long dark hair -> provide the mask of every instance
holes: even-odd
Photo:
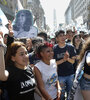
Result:
[[[29,31],[30,30],[30,26],[33,26],[33,20],[32,13],[28,10],[20,10],[16,15],[15,21],[13,25],[13,30],[18,31],[19,31],[20,27],[19,19],[18,19],[21,13],[24,13],[26,18],[25,22],[23,27],[24,31]]]
[[[5,62],[6,66],[13,66],[14,64],[14,63],[11,59],[11,57],[16,55],[18,48],[21,48],[19,47],[24,46],[25,48],[25,44],[21,42],[17,41],[15,42],[14,42],[8,47],[5,59]]]
[[[90,36],[87,41],[84,42],[86,43],[84,43],[80,53],[80,62],[84,56],[85,52],[89,50],[90,50]]]
[[[72,45],[73,43],[74,47],[76,47],[75,42],[76,37],[79,36],[79,38],[81,38],[80,34],[75,34],[72,40]]]

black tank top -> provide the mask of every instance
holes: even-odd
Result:
[[[84,69],[84,73],[88,74],[89,76],[90,74],[90,65],[89,67],[87,63],[86,62],[86,58],[85,60]],[[88,53],[87,52],[87,54],[88,54]]]

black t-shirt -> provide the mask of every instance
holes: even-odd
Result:
[[[7,69],[9,72],[9,76],[7,81],[3,82],[2,83],[3,88],[5,88],[7,90],[9,98],[9,100],[34,100],[34,96],[35,84],[35,80],[34,75],[31,68],[29,67],[31,66],[26,67],[28,68],[24,70],[14,67],[15,66],[11,67],[13,66],[9,67],[7,67]]]
[[[68,51],[70,56],[70,58],[76,55],[76,52],[73,45],[69,44],[66,44],[66,46],[62,48],[61,48],[57,45],[54,46],[54,59],[56,59],[56,61],[63,59],[65,52]],[[63,63],[58,65],[58,76],[66,76],[74,74],[74,69],[73,64],[67,61]]]

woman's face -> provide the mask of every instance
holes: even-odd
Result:
[[[26,44],[27,51],[28,49],[29,51],[32,47],[32,40],[31,39],[27,39]]]
[[[22,69],[26,67],[28,63],[28,56],[26,48],[24,46],[20,46],[22,47],[19,47],[15,56],[12,56],[12,60],[15,64],[15,66]]]
[[[41,52],[42,59],[48,60],[49,61],[53,58],[54,54],[52,47],[49,47],[45,49]]]
[[[6,33],[4,37],[3,40],[4,38],[4,43],[7,44],[8,33],[7,35]]]
[[[76,36],[75,39],[75,44],[76,44],[79,43],[77,44],[81,43],[81,37],[80,36]]]
[[[66,38],[70,40],[72,40],[73,36],[73,34],[74,33],[70,32],[66,34]]]
[[[25,23],[26,18],[25,13],[21,12],[23,13],[20,13],[19,20],[21,25]]]

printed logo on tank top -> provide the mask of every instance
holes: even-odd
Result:
[[[50,86],[51,85],[55,85],[57,80],[57,75],[54,73],[47,81],[46,83]]]

